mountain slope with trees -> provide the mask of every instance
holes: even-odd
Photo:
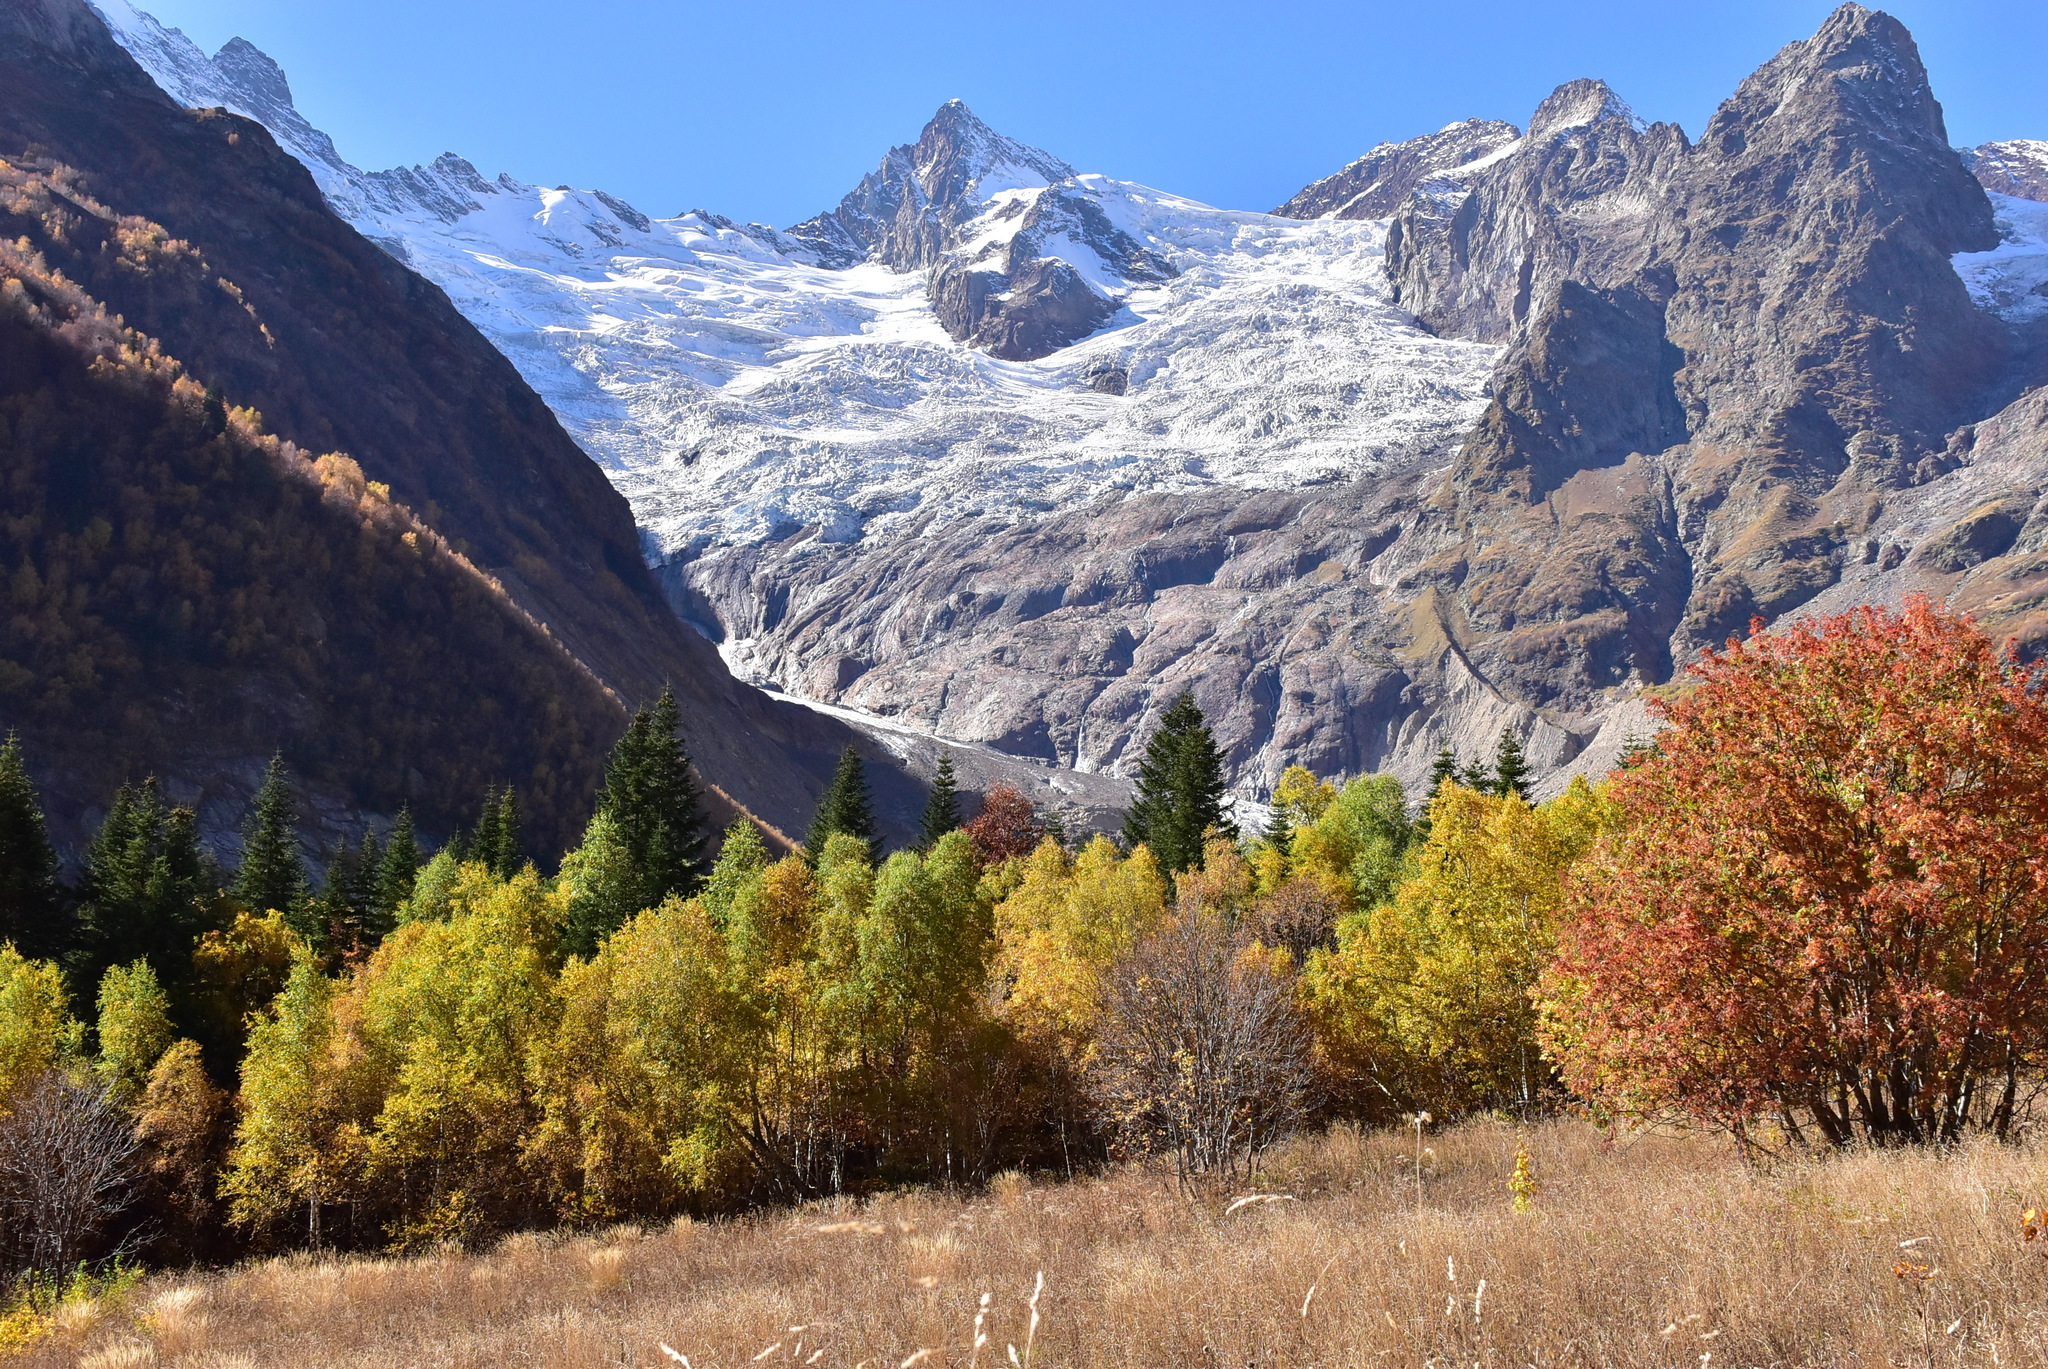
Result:
[[[639,539],[625,504],[503,357],[431,286],[335,216],[306,172],[256,123],[219,111],[186,111],[162,94],[81,0],[0,0],[0,156],[65,167],[67,201],[48,212],[79,231],[74,240],[31,213],[8,224],[46,263],[175,359],[195,384],[262,415],[263,429],[309,453],[337,452],[497,586],[494,592],[575,657],[597,688],[628,704],[650,700],[671,684],[707,777],[773,821],[794,827],[850,737],[843,725],[770,700],[735,683],[711,647],[674,619],[641,561]],[[328,757],[312,734],[295,725],[254,745],[188,771],[139,752],[133,759],[188,787],[224,782],[246,791],[278,740],[330,803],[349,804],[348,785],[329,785]],[[572,767],[586,803],[610,728],[623,726],[625,711],[613,701],[614,722],[591,731]],[[159,713],[177,700],[127,693],[100,716]],[[335,644],[338,678],[376,674]],[[52,791],[52,815],[69,831],[68,796]],[[135,231],[156,235],[154,244],[123,239]]]

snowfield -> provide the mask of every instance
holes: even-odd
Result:
[[[438,285],[505,352],[626,495],[662,557],[813,532],[831,542],[899,535],[962,517],[1025,517],[1145,490],[1290,487],[1369,476],[1380,464],[1444,450],[1481,416],[1498,347],[1432,337],[1392,303],[1381,259],[1385,225],[1225,211],[1127,182],[1087,174],[1062,182],[1063,194],[1090,198],[1113,224],[1179,270],[1174,279],[1127,290],[1083,242],[1047,245],[1123,306],[1105,329],[1039,362],[1004,362],[952,340],[932,315],[923,272],[896,273],[876,263],[827,270],[813,249],[775,230],[699,212],[657,221],[600,192],[553,190],[479,175],[456,156],[401,172],[361,173],[294,111],[281,73],[246,44],[214,58],[121,0],[100,0],[119,37],[172,94],[190,105],[225,105],[263,121],[313,172],[339,213]],[[994,168],[978,184],[984,211],[964,234],[974,251],[1002,244],[1058,161],[1040,154]],[[1125,394],[1102,392],[1105,372],[1124,375]]]

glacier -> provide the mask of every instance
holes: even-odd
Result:
[[[1056,238],[1039,249],[1073,265],[1115,308],[1105,327],[1039,361],[1006,361],[949,337],[927,298],[928,269],[900,271],[873,260],[834,269],[820,243],[701,211],[655,219],[604,193],[486,178],[453,154],[428,166],[367,174],[350,165],[293,107],[282,71],[239,39],[214,57],[123,0],[98,4],[124,46],[183,104],[226,107],[261,121],[310,169],[338,213],[441,288],[505,352],[630,501],[657,561],[803,534],[836,543],[917,535],[963,518],[1021,519],[1144,493],[1212,488],[1291,488],[1369,478],[1382,467],[1445,451],[1483,412],[1499,347],[1433,336],[1393,303],[1383,263],[1384,221],[1298,220],[1224,209],[1101,175],[1072,175],[1055,157],[999,139],[976,182],[956,253],[968,259],[1002,245],[1040,196],[1083,202],[1173,269],[1164,280],[1124,282],[1082,241]]]

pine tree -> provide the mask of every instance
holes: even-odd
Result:
[[[864,764],[856,749],[849,745],[842,754],[833,778],[821,801],[806,837],[805,848],[807,857],[815,863],[822,854],[827,841],[835,834],[845,834],[867,842],[872,852],[876,844],[877,832]]]
[[[705,871],[702,793],[679,733],[679,710],[672,689],[665,689],[655,704],[637,714],[609,758],[598,810],[607,814],[637,876],[636,908],[655,907],[670,895],[692,893]]]
[[[1125,835],[1130,844],[1146,844],[1163,870],[1173,874],[1200,863],[1206,834],[1213,829],[1234,840],[1236,833],[1227,816],[1222,756],[1190,691],[1184,691],[1166,713],[1149,743],[1137,777],[1135,799],[1126,815]]]
[[[474,828],[466,833],[459,832],[451,843],[456,859],[463,863],[478,862],[489,866],[494,862],[499,843],[498,834],[499,802],[498,790],[494,786],[486,790],[478,820]]]
[[[376,868],[374,893],[371,902],[380,938],[394,926],[399,912],[412,897],[421,860],[413,819],[408,808],[401,808]]]
[[[59,881],[59,862],[48,840],[36,788],[27,773],[18,736],[11,731],[0,749],[0,944],[11,943],[29,958],[58,959],[76,949],[77,927]]]
[[[1498,745],[1495,770],[1490,789],[1498,797],[1516,796],[1526,800],[1530,771],[1519,742],[1510,726],[1504,726]]]
[[[484,861],[499,879],[512,879],[529,862],[524,850],[521,819],[514,789],[508,785],[498,797],[492,824],[493,842],[474,857]]]
[[[302,905],[308,896],[308,881],[298,846],[296,800],[281,752],[274,754],[245,828],[242,861],[232,892],[251,912],[279,911],[304,935],[316,930],[304,925]]]
[[[166,807],[153,778],[133,788],[123,786],[88,848],[81,890],[81,945],[74,962],[81,983],[92,986],[107,967],[147,958],[162,983],[174,989],[190,979],[192,947],[215,920],[213,902],[217,874],[199,842],[196,816],[188,809]]]
[[[928,799],[921,818],[919,836],[920,847],[928,852],[948,832],[958,829],[961,825],[956,778],[950,754],[943,754],[940,759]]]
[[[1440,750],[1435,760],[1430,777],[1425,803],[1433,799],[1446,781],[1456,784],[1460,782],[1461,762],[1455,750],[1447,742]]]

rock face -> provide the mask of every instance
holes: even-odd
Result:
[[[1118,312],[1120,297],[1134,286],[1159,283],[1177,274],[1172,264],[1111,223],[1095,200],[1076,192],[1074,169],[1050,155],[995,133],[957,99],[940,108],[915,144],[898,147],[837,208],[790,229],[788,235],[814,252],[819,263],[838,270],[872,260],[898,272],[927,271],[932,309],[952,338],[1006,360],[1032,360],[1049,355],[1100,329]]]
[[[1696,649],[1797,608],[1837,580],[1848,549],[1889,493],[1935,477],[1955,463],[1953,432],[1995,408],[2013,342],[2008,329],[1972,302],[1950,258],[1998,246],[1989,203],[1951,148],[1910,36],[1890,17],[1845,5],[1810,42],[1792,45],[1744,83],[1691,148],[1675,128],[1636,129],[1580,90],[1570,130],[1543,140],[1540,114],[1526,146],[1539,165],[1486,174],[1458,215],[1470,227],[1457,254],[1475,265],[1423,303],[1435,318],[1517,337],[1497,377],[1497,400],[1459,457],[1435,501],[1456,548],[1423,568],[1486,634],[1485,669],[1533,702],[1569,689],[1557,649],[1653,680]],[[1635,463],[1662,473],[1668,501],[1626,510],[1613,549],[1580,548],[1557,497]]]
[[[436,287],[395,262],[338,217],[301,164],[282,151],[262,124],[231,114],[183,109],[152,82],[83,0],[0,0],[8,41],[0,51],[0,157],[34,153],[75,168],[124,212],[149,220],[200,255],[227,285],[190,296],[143,272],[109,278],[103,302],[212,386],[261,413],[269,430],[313,453],[344,452],[478,566],[620,701],[642,701],[675,684],[707,776],[777,824],[800,824],[850,731],[837,722],[770,700],[733,680],[710,645],[675,621],[646,567],[628,506],[509,363]],[[254,51],[230,45],[220,60],[254,86],[250,101],[289,101],[282,76]]]
[[[2048,202],[2048,140],[2008,140],[1982,144],[1965,155],[1966,163],[1986,191],[2039,202]]]
[[[1437,195],[1458,195],[1465,190],[1464,179],[1508,152],[1522,135],[1519,129],[1503,121],[1474,119],[1454,123],[1436,133],[1399,143],[1383,143],[1335,174],[1310,184],[1272,212],[1278,216],[1301,219],[1327,218],[1373,220],[1391,217],[1427,186]]]

